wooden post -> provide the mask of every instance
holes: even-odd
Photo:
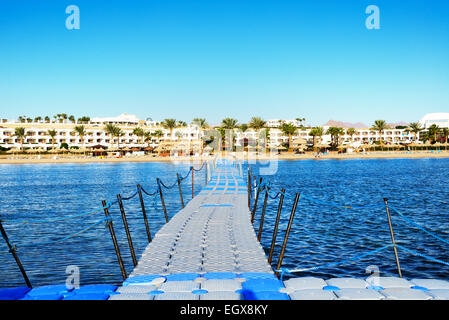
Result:
[[[0,220],[0,231],[7,245],[9,250],[13,256],[26,283],[27,287],[32,288],[31,282],[30,281],[20,260],[16,252],[17,251],[15,246],[11,245],[11,244],[7,235]]]
[[[184,204],[182,192],[181,183],[179,176],[179,173],[177,173],[177,180],[179,189],[181,204],[182,204],[182,208],[186,207],[184,205]]]
[[[118,194],[117,197],[120,210],[122,219],[124,226],[127,238],[128,244],[130,249],[131,255],[133,262],[134,267],[138,266],[137,265],[137,261],[134,249],[132,240],[129,229],[125,212],[123,205],[122,199],[120,194]]]
[[[259,187],[258,185],[255,199],[254,206],[252,211],[251,222],[252,223],[254,222],[255,214],[257,209],[258,199],[260,191],[260,185],[262,182],[262,178],[260,178]]]
[[[107,225],[109,229],[114,246],[118,260],[123,280],[126,280],[127,276],[125,268],[121,256],[120,251],[115,234],[113,227],[113,225],[112,220],[107,220]],[[105,215],[108,219],[109,218],[109,214],[105,199],[102,202],[102,206],[106,208],[104,208]]]
[[[145,225],[148,240],[149,244],[152,240],[148,222],[147,218],[146,211],[143,199],[141,190],[141,186],[138,184],[137,186],[138,190],[141,207]]]
[[[267,188],[264,199],[263,207],[262,212],[259,229],[258,234],[258,240],[260,243],[263,228],[264,218],[267,204],[269,189],[267,186]]]
[[[273,235],[270,249],[269,254],[268,260],[269,264],[271,264],[273,256],[274,249],[276,241],[278,231],[278,227],[283,204],[285,189],[282,189],[281,192],[278,208],[277,213]]]
[[[290,217],[285,235],[278,262],[276,269],[276,270],[280,270],[285,252],[288,239],[291,228],[293,221],[298,201],[299,201],[300,194],[296,192],[296,194]],[[278,272],[276,272],[276,275],[278,275]]]
[[[206,160],[205,165],[205,186],[207,186],[208,178],[208,164]]]
[[[399,277],[402,278],[402,274],[399,260],[398,255],[397,249],[395,241],[394,233],[392,225],[391,218],[388,205],[388,199],[386,198],[384,198],[384,202],[386,207],[387,216],[389,225],[390,234],[393,246],[396,263]]]
[[[160,184],[160,180],[161,179],[157,178],[157,183],[160,196],[162,205],[163,207],[164,212],[166,221],[168,223],[169,219],[168,221],[168,216],[165,204],[164,199],[162,192],[162,189]]]

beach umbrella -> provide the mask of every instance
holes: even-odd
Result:
[[[16,153],[21,152],[19,148],[13,148],[9,150],[8,149],[7,153]]]

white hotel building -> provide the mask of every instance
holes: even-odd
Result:
[[[57,134],[54,141],[55,147],[60,147],[61,144],[67,143],[69,147],[87,147],[99,145],[107,147],[116,146],[118,141],[114,137],[112,142],[111,138],[103,129],[106,124],[114,124],[120,127],[124,134],[120,138],[120,147],[138,147],[147,146],[149,143],[140,143],[141,138],[133,134],[133,130],[137,127],[141,127],[146,131],[154,132],[160,129],[163,133],[162,138],[153,137],[150,146],[157,146],[159,141],[177,140],[190,141],[199,139],[200,135],[200,130],[195,126],[190,126],[173,129],[172,135],[170,138],[170,131],[159,126],[157,122],[153,121],[139,120],[133,115],[123,114],[117,117],[99,118],[92,118],[88,124],[83,124],[87,133],[84,137],[84,144],[82,144],[81,139],[74,131],[74,127],[81,124],[67,123],[49,123],[41,122],[21,123],[17,121],[9,121],[3,118],[0,124],[0,146],[6,148],[20,148],[20,140],[14,136],[15,128],[23,126],[26,130],[27,136],[24,140],[24,148],[40,148],[47,150],[52,148],[52,139],[48,134],[48,130],[55,130]],[[178,137],[177,132],[181,132],[182,136]]]
[[[161,141],[198,141],[202,136],[203,132],[195,125],[190,125],[173,129],[171,136],[169,130],[161,127],[158,122],[150,120],[139,120],[135,115],[122,114],[117,117],[97,118],[92,118],[88,124],[84,124],[87,134],[84,138],[84,147],[99,145],[109,147],[117,145],[116,137],[112,141],[102,128],[109,123],[119,126],[125,134],[120,137],[120,147],[144,147],[148,143],[139,143],[140,138],[133,134],[134,128],[141,127],[147,131],[154,132],[161,129],[163,136],[159,139],[153,136],[150,146],[155,147]],[[68,123],[51,123],[39,122],[23,123],[1,119],[0,124],[0,146],[6,148],[20,148],[20,141],[13,135],[16,127],[25,127],[28,135],[24,142],[24,148],[41,148],[45,150],[52,148],[52,139],[48,134],[48,130],[56,130],[57,134],[54,143],[58,147],[63,143],[67,143],[69,147],[82,147],[81,138],[74,131],[74,127],[78,124]],[[352,138],[346,134],[341,137],[342,143],[356,146],[362,144],[369,144],[379,140],[381,136],[378,132],[365,127],[364,129],[357,129],[356,133]],[[382,140],[387,143],[404,144],[413,142],[414,134],[403,129],[387,129],[382,133]],[[269,131],[269,147],[276,147],[288,142],[288,137],[283,134],[281,130],[277,128],[280,120],[275,119],[266,121]],[[420,121],[424,129],[435,123],[441,127],[449,127],[449,113],[435,113],[425,115]],[[236,145],[243,146],[244,139],[257,140],[259,134],[251,129],[244,131],[236,130]],[[302,138],[312,145],[313,137],[309,135],[310,129],[298,130],[297,134],[291,138]],[[331,141],[331,135],[324,135],[320,138],[322,143],[327,144]],[[286,120],[286,122],[299,126],[297,120]],[[325,133],[329,127],[323,127]]]

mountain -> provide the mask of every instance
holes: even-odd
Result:
[[[394,123],[388,123],[387,125],[391,128],[395,128],[397,126],[404,126],[408,127],[409,123],[401,121],[400,122]]]
[[[360,122],[354,123],[338,121],[333,120],[329,120],[329,121],[322,125],[325,126],[333,127],[348,128],[353,128],[358,129],[366,128],[370,127],[365,124]]]

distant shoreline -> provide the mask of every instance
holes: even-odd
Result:
[[[212,160],[213,156],[205,157],[160,157],[142,156],[115,158],[111,157],[105,158],[67,156],[59,156],[55,159],[51,157],[41,157],[41,159],[32,156],[14,157],[8,157],[0,158],[0,164],[49,164],[72,163],[111,163],[134,162],[199,162],[207,160]],[[268,155],[252,155],[248,156],[238,155],[237,158],[243,160],[325,160],[332,159],[336,160],[359,159],[408,159],[439,158],[449,158],[449,151],[442,151],[438,152],[413,152],[409,153],[401,152],[382,152],[362,153],[344,154],[330,153],[319,157],[315,157],[314,153],[300,154],[283,154],[272,157]],[[232,158],[224,156],[220,158]]]

